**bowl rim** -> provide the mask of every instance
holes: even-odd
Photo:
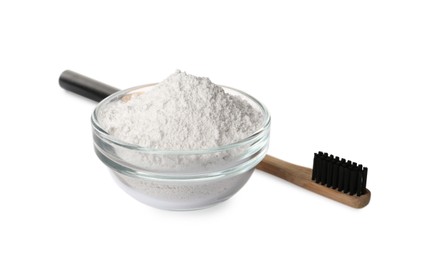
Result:
[[[220,87],[234,91],[256,103],[261,110],[264,117],[260,128],[247,137],[236,142],[217,147],[194,149],[184,149],[180,150],[172,149],[158,149],[145,147],[123,141],[111,135],[103,129],[98,120],[97,115],[101,107],[112,100],[120,96],[124,96],[129,93],[137,90],[154,86],[159,83],[152,83],[150,84],[145,84],[118,91],[104,99],[99,103],[98,103],[91,116],[92,127],[100,137],[114,144],[124,148],[151,154],[191,155],[196,154],[214,153],[231,149],[251,143],[256,139],[261,137],[264,131],[270,128],[271,120],[271,116],[265,105],[252,96],[240,90],[230,87],[219,85]]]

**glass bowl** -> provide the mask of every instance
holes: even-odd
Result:
[[[238,96],[263,113],[263,121],[261,127],[254,133],[248,137],[235,143],[208,149],[186,150],[163,150],[151,149],[124,142],[107,133],[102,127],[98,120],[98,116],[104,107],[113,102],[124,101],[135,95],[140,95],[154,88],[156,84],[151,84],[132,88],[114,93],[98,104],[91,117],[95,152],[102,162],[109,167],[115,180],[120,187],[130,195],[141,202],[157,208],[171,210],[190,210],[199,209],[211,206],[226,200],[240,190],[251,176],[256,166],[264,157],[268,148],[271,118],[265,106],[249,95],[241,91],[228,87],[222,86],[226,93]]]

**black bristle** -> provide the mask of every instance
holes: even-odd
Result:
[[[329,158],[326,152],[322,162],[321,173],[321,183],[322,185],[326,185],[327,181],[327,174],[329,162]]]
[[[316,182],[317,183],[321,184],[323,176],[322,171],[323,173],[323,168],[325,155],[323,153],[321,154],[319,153],[318,159],[318,163],[317,167],[318,165]]]
[[[332,155],[330,155],[328,159],[327,167],[326,172],[327,177],[326,178],[326,183],[325,183],[327,187],[330,187],[332,183],[332,177],[334,160],[334,156]]]
[[[347,162],[343,167],[343,173],[344,177],[343,178],[343,191],[344,193],[348,193],[349,189],[349,180],[351,161],[347,161]]]
[[[338,191],[342,191],[343,190],[344,178],[344,166],[346,162],[346,161],[343,157],[339,165],[338,174]]]
[[[349,193],[350,195],[354,195],[356,192],[358,172],[357,169],[357,163],[353,163],[350,170],[349,183]]]
[[[362,194],[365,194],[366,192],[366,184],[367,178],[368,168],[366,167],[364,167],[361,176],[362,174]]]
[[[324,159],[322,159],[324,155],[323,152],[319,151],[316,158],[316,165],[317,169],[316,170],[316,174],[315,179],[316,183],[320,183],[321,181],[321,173],[320,173],[322,166],[322,160]]]
[[[362,182],[363,178],[362,176],[363,166],[360,164],[357,169],[357,175],[358,173],[357,180],[356,195],[359,196],[363,194],[362,189]]]
[[[335,163],[333,164],[332,175],[332,182],[331,187],[334,189],[336,189],[338,184],[338,180],[340,163],[339,157],[336,157],[335,159]]]
[[[313,168],[312,173],[312,178],[315,182],[331,188],[336,189],[347,194],[360,196],[366,193],[367,168],[354,162],[330,155],[327,153],[319,152],[314,154]]]
[[[313,167],[312,176],[312,180],[316,180],[317,179],[318,163],[319,159],[318,157],[318,153],[315,153],[314,156]],[[321,153],[320,151],[319,153]]]
[[[327,174],[326,176],[328,161],[328,153],[324,153],[321,158],[322,158],[320,166],[321,166],[320,171],[320,184],[325,185],[327,181]]]

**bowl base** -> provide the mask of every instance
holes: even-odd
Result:
[[[254,168],[243,173],[234,176],[230,176],[212,181],[210,179],[207,183],[204,181],[193,181],[189,184],[186,182],[143,179],[131,177],[111,170],[112,176],[118,186],[135,199],[147,205],[164,210],[179,211],[199,210],[211,207],[227,200],[241,189],[251,176]]]

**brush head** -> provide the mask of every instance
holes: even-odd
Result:
[[[312,178],[315,182],[350,195],[355,195],[360,196],[366,193],[367,167],[364,167],[360,164],[335,157],[327,153],[319,152],[314,154],[314,161],[313,165]]]

